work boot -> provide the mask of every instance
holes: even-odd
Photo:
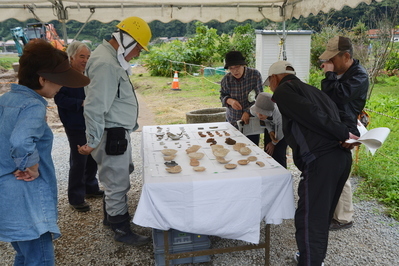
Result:
[[[87,199],[92,198],[103,198],[104,194],[104,191],[102,190],[98,190],[97,192],[89,193],[85,195],[86,200]]]
[[[84,201],[83,203],[75,205],[70,204],[70,207],[75,210],[79,212],[85,212],[90,211],[90,207],[88,203]]]
[[[132,232],[130,228],[130,221],[129,219],[130,217],[128,213],[127,213],[123,215],[112,216],[108,216],[108,221],[110,222],[112,230],[115,232],[114,240],[120,242],[130,245],[134,246],[138,246],[146,244],[150,242],[151,238],[150,237],[142,236]]]

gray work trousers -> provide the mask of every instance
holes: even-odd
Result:
[[[98,165],[98,174],[99,180],[104,187],[105,201],[107,214],[111,216],[122,215],[128,212],[127,194],[130,189],[130,174],[134,171],[134,166],[132,160],[132,155],[131,140],[128,131],[126,131],[126,137],[128,141],[127,149],[124,154],[118,155],[107,155],[105,151],[107,131],[105,131],[99,145],[97,147],[91,154]]]

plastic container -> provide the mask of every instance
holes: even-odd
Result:
[[[216,74],[219,75],[225,75],[227,72],[226,68],[225,70],[224,67],[217,67],[216,70]]]
[[[212,259],[211,258],[208,254],[204,256],[192,257],[188,258],[184,258],[172,260],[169,261],[169,265],[173,265],[191,263],[195,263],[208,262]],[[165,266],[165,257],[163,253],[161,254],[155,254],[155,266]],[[190,250],[180,250],[182,251],[177,251],[180,252],[185,252]],[[193,249],[196,250],[202,250],[200,249]]]
[[[210,241],[208,235],[203,235],[187,233],[179,231],[171,228],[168,232],[169,236],[169,254],[177,253],[202,250],[209,249],[210,245]],[[155,258],[155,266],[161,266],[165,265],[164,246],[164,241],[163,230],[153,229],[153,242]],[[193,257],[170,260],[168,264],[172,265],[190,263],[210,262],[211,258],[208,254],[204,256]]]
[[[205,67],[204,70],[204,76],[208,76],[215,75],[215,68],[209,67]]]

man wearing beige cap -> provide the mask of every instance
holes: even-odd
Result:
[[[318,58],[322,60],[326,60],[321,66],[325,73],[325,77],[321,83],[322,91],[326,93],[336,104],[339,110],[343,111],[350,117],[352,125],[357,125],[358,121],[358,117],[361,113],[365,105],[369,83],[368,75],[365,69],[360,65],[359,61],[353,58],[353,47],[350,39],[342,36],[335,36],[328,41],[326,51]],[[330,230],[338,230],[352,227],[353,223],[353,216],[354,210],[352,200],[352,191],[349,177],[343,190],[330,225]],[[358,136],[361,135],[356,127],[350,132]]]
[[[343,187],[349,174],[352,161],[350,149],[354,147],[344,142],[350,138],[358,138],[351,133],[350,122],[343,112],[339,111],[336,105],[327,95],[316,88],[303,82],[296,77],[294,67],[288,61],[278,61],[270,67],[266,82],[274,93],[272,99],[276,102],[283,119],[283,130],[286,141],[292,149],[294,162],[297,167],[302,173],[298,188],[298,203],[295,215],[295,236],[299,252],[294,255],[298,265],[322,265],[326,254],[328,242],[329,226],[334,211]]]

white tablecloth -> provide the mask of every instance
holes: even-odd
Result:
[[[143,127],[142,136],[143,175],[144,182],[140,199],[133,221],[137,225],[164,230],[174,229],[191,233],[213,235],[225,238],[242,240],[257,244],[260,236],[260,223],[263,218],[269,224],[280,224],[283,219],[293,219],[295,211],[292,180],[290,172],[281,166],[263,151],[228,123],[191,124]],[[238,165],[236,169],[230,170],[225,169],[223,164],[218,163],[206,139],[214,138],[218,143],[231,150],[225,158],[233,160],[229,163],[235,163],[240,159],[245,159],[249,156],[256,156],[257,160],[265,163],[264,167],[258,166],[255,162],[251,162],[247,165]],[[199,151],[206,154],[200,161],[201,166],[207,167],[204,172],[195,172],[189,164],[190,160],[184,150],[193,145],[202,145]],[[165,148],[172,148],[178,150],[175,160],[182,168],[182,172],[175,174],[168,173],[165,169],[165,161],[161,152]],[[250,155],[244,156],[234,150],[232,145],[224,144],[227,137],[246,144],[253,151]],[[175,133],[181,133],[183,129],[183,137],[179,140],[164,139],[158,140],[156,135],[157,131]],[[205,134],[210,131],[215,136],[199,137],[198,130]],[[215,131],[224,136],[218,136]],[[231,135],[226,137],[225,132]]]

